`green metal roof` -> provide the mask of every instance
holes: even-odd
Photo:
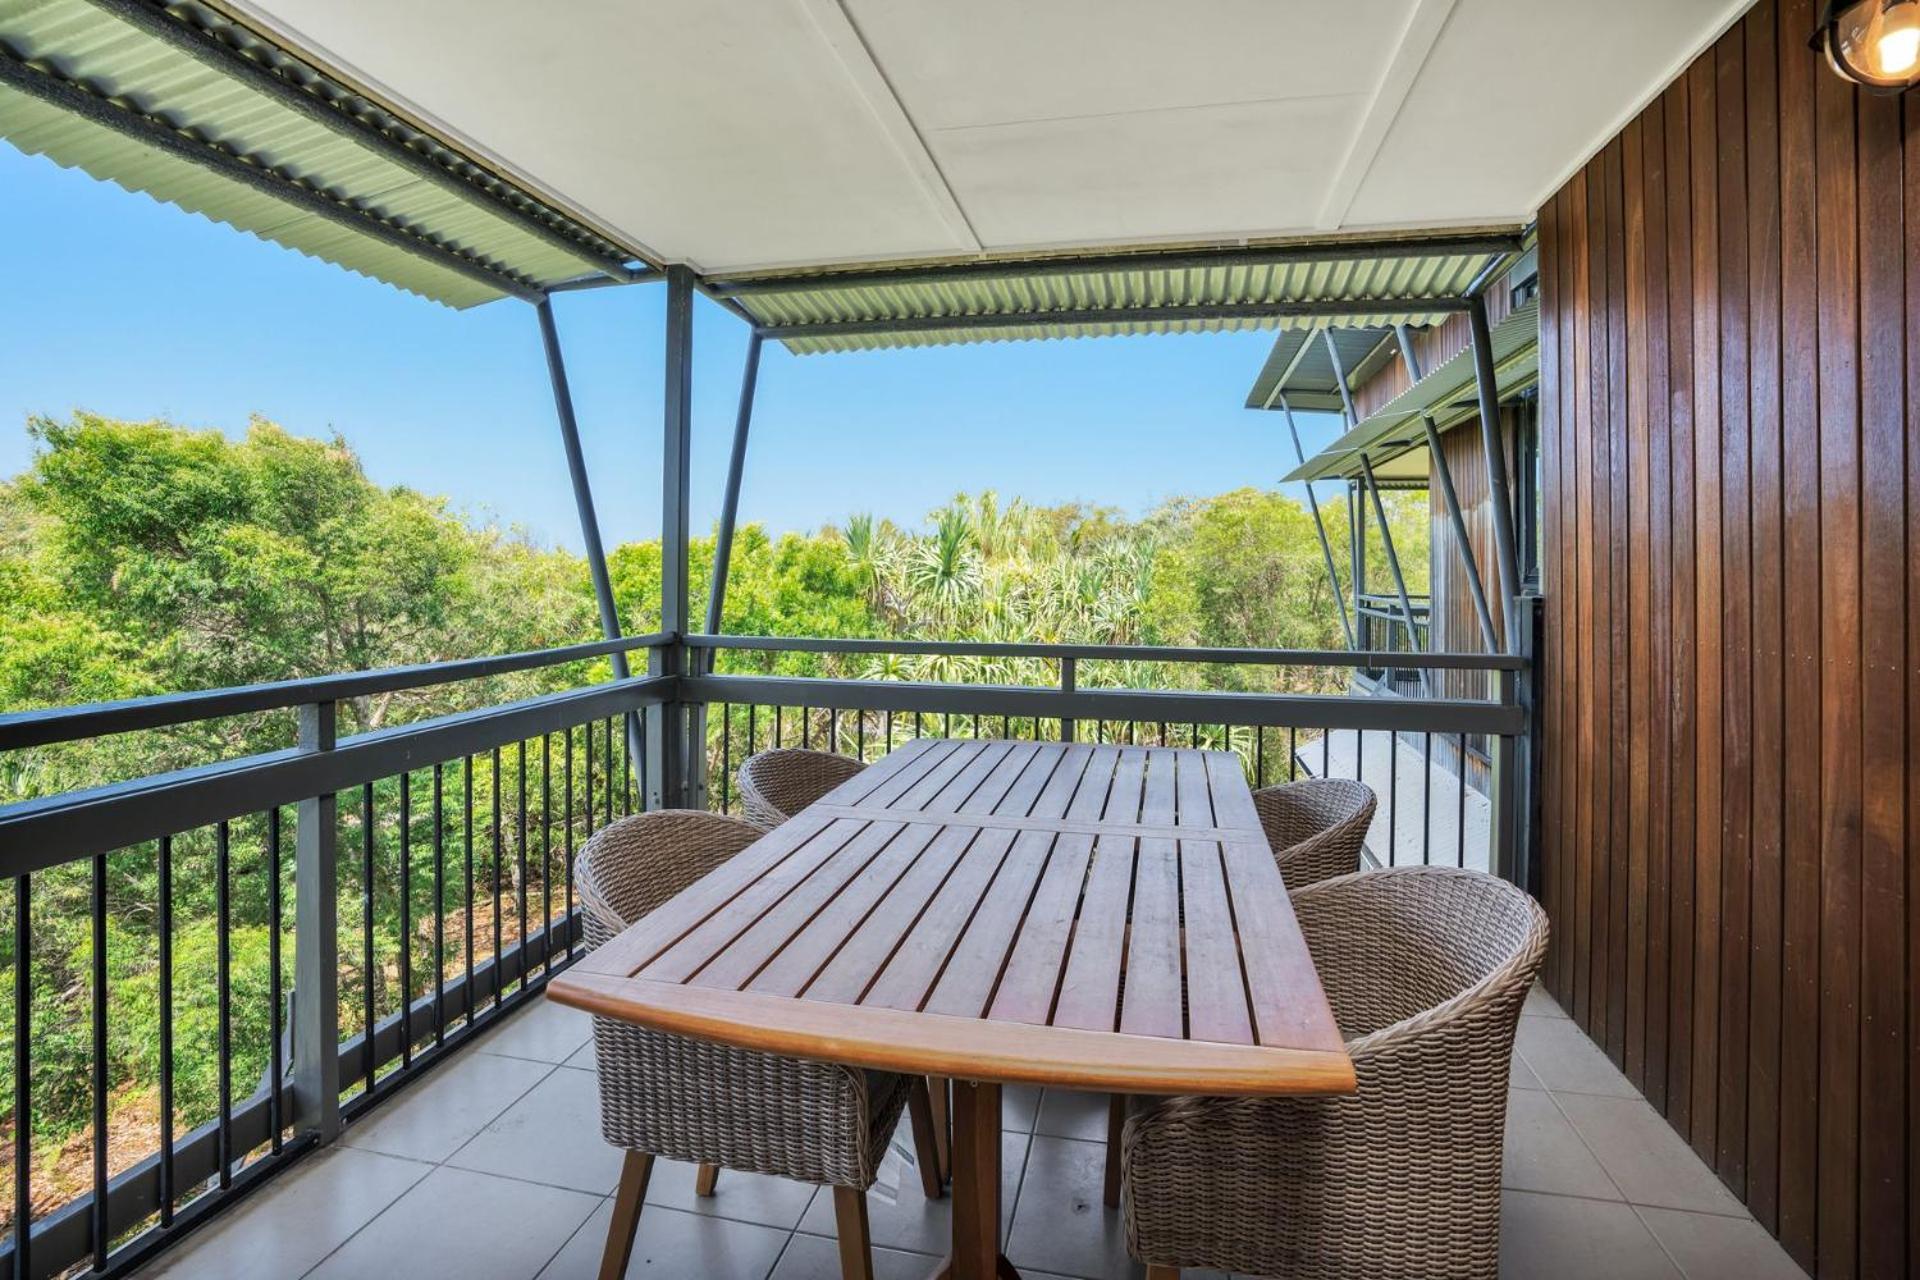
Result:
[[[156,4],[146,0],[0,0],[0,135],[18,148],[443,303],[462,308],[509,295],[532,297],[548,284],[589,274],[621,272],[631,253],[474,162],[212,9],[197,3]]]
[[[1295,328],[1279,334],[1249,393],[1245,405],[1251,409],[1279,409],[1282,395],[1292,409],[1338,413],[1344,410],[1337,374],[1320,331]],[[1330,330],[1350,387],[1362,385],[1395,357],[1394,333],[1390,328],[1334,328]]]
[[[1458,308],[1471,283],[1514,239],[1508,234],[1234,249],[962,264],[715,282],[715,292],[739,303],[766,332],[799,354],[1028,339],[1342,325],[1377,328],[1432,324]]]
[[[1347,477],[1359,473],[1362,455],[1376,466],[1426,442],[1420,416],[1431,415],[1441,433],[1478,413],[1472,349],[1468,347],[1430,371],[1427,375],[1283,478],[1288,482]],[[1538,300],[1535,296],[1514,309],[1490,332],[1496,384],[1501,398],[1531,385],[1538,377]]]

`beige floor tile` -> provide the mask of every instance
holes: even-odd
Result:
[[[1615,1200],[1622,1196],[1555,1103],[1554,1097],[1542,1091],[1515,1090],[1510,1093],[1506,1124],[1502,1185],[1514,1189]]]
[[[713,1197],[698,1197],[695,1188],[697,1165],[673,1161],[657,1161],[648,1189],[647,1203],[706,1216],[723,1217],[792,1231],[799,1224],[818,1190],[815,1186],[785,1178],[733,1170],[721,1171]]]
[[[1569,1017],[1541,984],[1536,983],[1529,989],[1523,1008],[1523,1014],[1528,1015],[1564,1018]]]
[[[507,1022],[485,1035],[475,1046],[481,1051],[552,1063],[564,1062],[591,1043],[591,1017],[584,1012],[540,997],[527,1009],[516,1012]]]
[[[841,1280],[842,1274],[836,1241],[828,1238],[804,1234],[795,1234],[786,1248],[772,1274],[772,1280]],[[938,1262],[933,1256],[874,1247],[873,1254],[875,1280],[926,1280]]]
[[[458,1276],[505,1280],[531,1280],[603,1202],[588,1195],[456,1169],[439,1168],[408,1191],[311,1273],[311,1280],[389,1280],[397,1277]]]
[[[1639,1215],[1689,1280],[1805,1280],[1806,1273],[1758,1223],[1747,1217],[1736,1218],[1643,1207]]]
[[[922,1193],[918,1176],[907,1161],[900,1135],[896,1134],[895,1147],[886,1160],[875,1188],[869,1191],[869,1231],[876,1246],[944,1256],[951,1240],[951,1196],[929,1201]],[[1025,1133],[1002,1134],[1001,1222],[1003,1238],[1010,1227],[1029,1141]],[[833,1209],[829,1192],[817,1191],[801,1222],[801,1231],[825,1237],[835,1236]]]
[[[1103,1205],[1104,1144],[1037,1135],[1033,1141],[1007,1248],[1009,1259],[1018,1267],[1091,1277],[1134,1275],[1139,1270],[1127,1255],[1120,1233],[1121,1213]]]
[[[1104,1143],[1107,1135],[1109,1108],[1108,1095],[1048,1088],[1043,1095],[1035,1118],[1034,1133]]]
[[[597,1195],[610,1194],[617,1185],[623,1154],[602,1140],[599,1125],[600,1109],[597,1076],[583,1072],[557,1069],[543,1078],[448,1159],[449,1165],[558,1186]]]
[[[1568,1094],[1555,1097],[1576,1130],[1626,1199],[1633,1204],[1702,1212],[1746,1216],[1744,1207],[1661,1116],[1643,1099]]]
[[[1571,1019],[1523,1015],[1519,1020],[1517,1050],[1544,1087],[1552,1091],[1580,1092],[1625,1097],[1639,1097],[1629,1081]]]
[[[379,1106],[368,1119],[348,1128],[343,1139],[349,1146],[438,1163],[447,1158],[554,1069],[549,1064],[482,1053],[466,1053],[409,1086],[401,1095]]]
[[[1516,1051],[1512,1056],[1510,1065],[1509,1084],[1510,1090],[1519,1089],[1540,1090],[1544,1088],[1538,1078],[1520,1055]]]
[[[307,1159],[238,1209],[219,1218],[162,1259],[159,1268],[141,1274],[171,1280],[255,1280],[268,1276],[298,1277],[314,1266],[434,1169],[432,1165],[339,1146]]]
[[[1677,1270],[1629,1205],[1509,1190],[1503,1193],[1500,1256],[1500,1280],[1681,1280]]]
[[[766,1280],[786,1244],[787,1233],[767,1227],[649,1205],[642,1211],[626,1276],[679,1280]],[[594,1212],[539,1275],[539,1280],[593,1280],[597,1275],[612,1211],[609,1199]]]
[[[1008,1130],[1031,1133],[1033,1129],[1042,1091],[1037,1086],[1019,1085],[1008,1085],[1003,1088],[1003,1127]]]

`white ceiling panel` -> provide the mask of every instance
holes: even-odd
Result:
[[[1064,0],[578,0],[558,5],[494,0],[226,0],[274,35],[361,84],[657,261],[684,261],[709,274],[1050,248],[1269,238],[1520,221],[1745,6],[1742,0]]]
[[[1433,225],[1524,218],[1747,6],[1744,0],[1608,0],[1603,4],[1532,0],[1460,0],[1435,45],[1347,212],[1348,226]]]
[[[1205,239],[1263,234],[1274,228],[1310,225],[1363,98],[1345,95],[978,126],[934,133],[929,142],[957,198],[985,244],[1012,249],[1101,242]]]
[[[969,252],[975,246],[949,226],[931,192],[804,5],[786,0],[571,0],[560,6],[509,0],[272,0],[247,7],[296,42],[659,258],[688,261],[700,269]]]
[[[915,122],[926,132],[973,126],[1074,119],[1356,93],[1368,86],[1367,74],[1385,64],[1381,37],[1399,31],[1414,0],[1342,0],[1334,6],[1270,0],[1207,0],[1201,4],[1150,0],[847,0],[846,7]]]

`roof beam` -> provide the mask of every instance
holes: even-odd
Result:
[[[307,119],[350,136],[378,156],[423,181],[479,205],[540,242],[593,263],[607,277],[627,284],[628,261],[637,256],[419,130],[410,128],[383,107],[331,79],[250,30],[245,32],[282,57],[277,65],[241,49],[195,19],[193,6],[164,7],[149,0],[88,0],[94,6]],[[426,141],[437,155],[408,144],[400,130]],[[365,119],[364,108],[372,108],[375,119]]]
[[[1173,305],[884,318],[880,319],[762,326],[758,330],[764,337],[779,340],[879,334],[937,332],[961,330],[1167,321],[1172,323],[1314,317],[1335,318],[1402,312],[1455,312],[1467,310],[1467,300],[1450,297],[1283,301],[1183,306]]]
[[[1518,252],[1523,239],[1517,230],[1509,233],[1474,233],[1420,237],[1364,238],[1268,246],[1236,245],[1166,251],[1123,251],[1056,257],[951,262],[755,278],[708,278],[705,289],[718,298],[963,281],[983,278],[1006,279],[1122,271],[1168,271],[1242,266],[1255,267],[1343,261],[1353,259],[1493,255]]]
[[[0,83],[257,191],[399,249],[509,296],[535,302],[543,295],[537,283],[442,242],[409,225],[390,220],[321,189],[303,184],[255,157],[238,153],[115,99],[91,84],[63,77],[43,63],[29,60],[7,42],[0,40]]]

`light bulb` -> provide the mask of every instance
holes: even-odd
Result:
[[[1879,75],[1891,77],[1907,75],[1920,61],[1920,3],[1909,1],[1887,5],[1881,16],[1881,22],[1875,45],[1875,54]]]

